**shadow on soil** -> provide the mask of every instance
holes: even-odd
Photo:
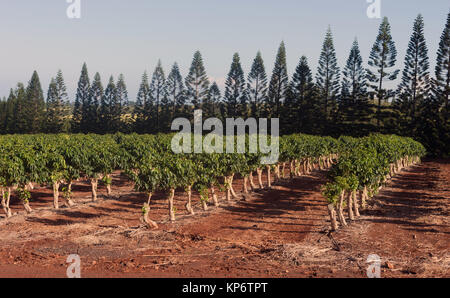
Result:
[[[438,231],[437,228],[447,226],[436,223],[427,222],[423,223],[418,221],[431,215],[448,215],[445,209],[445,205],[449,198],[436,195],[429,195],[428,191],[436,190],[437,184],[439,180],[439,169],[429,163],[425,163],[419,166],[416,166],[394,178],[389,186],[386,190],[382,190],[375,198],[376,203],[380,207],[373,210],[367,210],[362,213],[376,217],[368,221],[379,223],[388,223],[402,226],[407,230],[424,232],[441,233],[450,234],[444,231]]]

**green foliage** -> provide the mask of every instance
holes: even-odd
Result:
[[[227,106],[227,114],[226,114],[228,118],[240,117],[241,116],[245,118],[246,114],[247,106],[246,107],[247,101],[245,91],[245,84],[244,73],[241,64],[239,54],[235,52],[232,62],[225,85],[226,85],[224,98]]]
[[[424,146],[410,138],[400,137],[392,135],[381,135],[375,134],[367,137],[357,139],[346,137],[338,139],[341,144],[338,162],[332,168],[330,172],[330,177],[332,181],[325,186],[323,193],[328,199],[330,203],[335,203],[337,194],[344,190],[348,191],[352,191],[366,187],[369,189],[377,189],[383,181],[385,176],[390,173],[390,166],[402,159],[417,157],[423,157],[426,153]]]
[[[268,104],[269,116],[272,118],[279,118],[281,114],[281,109],[282,103],[285,99],[287,94],[289,80],[287,72],[286,51],[284,42],[281,42],[277,54],[274,67],[271,78],[269,86],[268,95]]]

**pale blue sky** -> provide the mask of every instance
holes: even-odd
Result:
[[[358,37],[365,64],[376,36],[380,20],[370,19],[365,14],[369,4],[364,0],[155,0],[81,0],[82,18],[76,21],[66,17],[67,0],[0,0],[0,97],[7,96],[10,88],[20,81],[27,83],[34,69],[38,71],[45,93],[51,77],[55,75],[59,68],[63,71],[72,101],[83,62],[87,62],[91,79],[96,71],[100,72],[104,84],[112,73],[116,79],[121,72],[125,75],[131,101],[135,97],[142,73],[146,70],[151,74],[159,58],[161,59],[167,74],[173,62],[178,61],[184,77],[187,73],[194,51],[198,49],[202,52],[208,75],[222,86],[230,65],[233,53],[239,52],[246,75],[257,51],[261,49],[268,74],[271,72],[279,42],[284,39],[287,48],[288,66],[290,77],[301,55],[306,55],[312,68],[315,73],[324,35],[328,25],[332,27],[339,64],[342,68],[347,58],[353,39]],[[433,70],[437,48],[450,6],[448,0],[381,0],[383,16],[389,17],[399,56],[397,66],[402,68],[404,56],[414,19],[421,12],[425,20],[425,32],[428,43]]]

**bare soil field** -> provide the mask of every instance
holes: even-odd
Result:
[[[194,197],[196,215],[187,215],[185,209],[186,195],[179,191],[175,197],[177,220],[174,224],[169,221],[166,194],[157,194],[151,204],[150,218],[158,223],[160,229],[154,230],[139,229],[141,208],[146,199],[145,195],[134,192],[131,184],[117,172],[114,176],[112,198],[103,197],[97,203],[90,202],[90,187],[86,181],[74,185],[73,198],[77,206],[52,210],[52,194],[49,188],[35,188],[31,205],[35,212],[26,216],[18,200],[12,201],[12,210],[17,214],[8,220],[0,217],[0,277],[66,277],[67,255],[79,254],[82,262],[81,277],[366,277],[367,257],[371,254],[378,254],[382,260],[382,277],[450,277],[450,161],[428,161],[404,171],[393,179],[370,203],[369,208],[361,213],[361,217],[335,233],[328,233],[329,221],[325,199],[319,190],[326,181],[326,172],[317,171],[310,175],[279,182],[270,190],[259,190],[246,197],[228,203],[222,198],[220,207],[209,206],[209,211],[202,211],[198,195]],[[243,181],[237,180],[233,187],[241,191]],[[106,194],[106,190],[100,187],[100,194]]]

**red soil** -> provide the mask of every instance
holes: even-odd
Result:
[[[90,202],[90,186],[83,181],[74,185],[73,199],[78,205],[70,209],[52,210],[52,194],[49,188],[34,189],[31,205],[35,212],[25,216],[22,206],[14,199],[12,209],[19,214],[8,220],[0,219],[0,277],[66,277],[66,257],[71,254],[79,254],[82,262],[82,277],[366,277],[367,255],[378,254],[390,268],[382,268],[382,277],[450,277],[450,231],[449,218],[450,192],[449,188],[450,166],[449,161],[429,161],[401,173],[372,200],[369,207],[357,221],[331,235],[326,234],[329,225],[325,199],[320,193],[320,188],[326,181],[325,172],[316,172],[311,175],[283,181],[274,186],[272,190],[263,190],[253,193],[244,200],[225,201],[221,192],[221,207],[210,206],[207,212],[201,211],[198,194],[193,197],[196,216],[187,215],[184,208],[186,195],[178,191],[175,200],[178,220],[174,223],[168,222],[167,194],[157,194],[152,201],[150,218],[158,222],[159,230],[138,229],[141,208],[146,199],[145,195],[134,192],[131,184],[117,172],[114,176],[112,197],[101,199],[95,203]],[[237,179],[233,186],[239,192],[242,187],[242,181]],[[107,191],[101,186],[99,192],[104,195]]]

